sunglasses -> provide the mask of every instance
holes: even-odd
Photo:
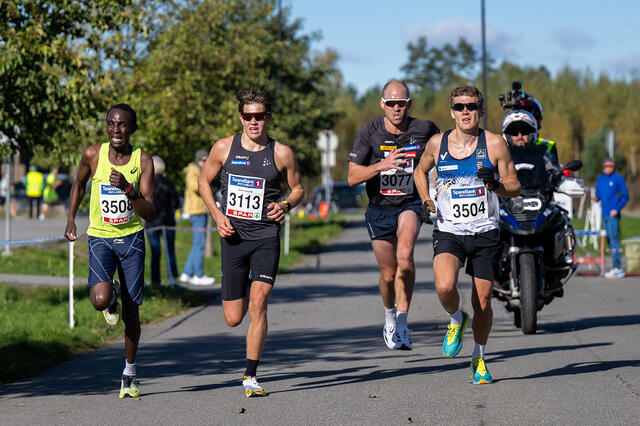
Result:
[[[481,106],[477,103],[456,103],[451,106],[452,110],[460,112],[464,110],[466,108],[469,112],[478,110]]]
[[[397,105],[401,108],[403,108],[407,106],[410,101],[410,98],[402,99],[389,99],[381,98],[382,102],[388,107],[393,108]]]
[[[530,135],[528,134],[535,132],[528,126],[511,126],[507,129],[506,129],[504,133],[511,136],[517,136],[518,134],[525,135]]]
[[[270,113],[268,112],[248,113],[244,113],[244,111],[241,115],[242,119],[246,121],[252,121],[255,117],[256,121],[261,121],[265,120],[266,117],[270,115]]]

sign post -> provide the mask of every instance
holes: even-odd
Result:
[[[331,202],[331,198],[329,185],[331,184],[330,168],[336,165],[335,156],[335,151],[338,145],[338,138],[334,131],[328,130],[324,130],[318,133],[318,138],[316,141],[316,146],[321,152],[322,179],[322,183],[324,190],[324,199],[330,206]]]

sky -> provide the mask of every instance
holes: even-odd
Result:
[[[427,36],[428,46],[441,46],[446,43],[456,44],[461,35],[481,54],[481,0],[436,1],[428,0],[398,0],[394,1],[362,0],[281,0],[284,7],[290,7],[291,17],[303,19],[303,33],[320,32],[321,38],[312,44],[313,51],[322,51],[330,47],[339,53],[338,65],[347,83],[353,85],[360,94],[374,86],[380,86],[390,79],[403,77],[401,69],[408,59],[407,43],[416,41],[420,36]],[[588,70],[597,75],[605,73],[616,80],[640,75],[640,27],[638,21],[640,2],[633,0],[592,1],[567,0],[520,2],[497,0],[485,0],[486,34],[488,54],[500,63],[503,58],[519,65],[539,66],[544,65],[552,74],[567,66],[580,71]]]

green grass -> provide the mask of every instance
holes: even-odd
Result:
[[[61,362],[71,359],[76,353],[97,348],[114,339],[122,339],[124,327],[121,321],[115,328],[107,326],[101,312],[96,311],[89,301],[88,287],[74,290],[75,327],[71,330],[68,325],[68,294],[66,288],[34,287],[18,287],[0,284],[0,374],[0,385],[19,379],[35,375]],[[156,289],[147,286],[143,304],[140,309],[141,324],[153,323],[177,314],[191,307],[202,305],[214,299],[214,294],[196,293],[180,287],[172,289],[167,287]]]
[[[123,339],[123,323],[115,327],[106,326],[102,313],[95,310],[89,300],[88,287],[76,288],[74,292],[76,327],[71,331],[68,326],[68,297],[67,288],[49,288],[18,287],[0,283],[0,385],[37,374],[61,362],[71,359],[76,353],[97,348],[114,339]],[[0,258],[0,272],[57,276],[66,276],[68,268],[67,260],[68,244],[63,242],[43,246],[14,249],[12,256]],[[140,310],[141,323],[145,324],[158,322],[192,307],[202,305],[214,299],[213,295],[190,291],[181,287],[174,288],[162,287],[158,289],[146,285],[144,302]],[[306,253],[313,253],[339,233],[342,220],[338,217],[331,217],[327,220],[292,219],[290,253],[280,257],[280,272],[287,271]],[[191,245],[191,232],[177,231],[176,236],[176,251],[179,269],[186,259]],[[77,276],[86,276],[88,268],[87,242],[77,242],[74,265]],[[220,283],[219,239],[213,234],[214,256],[205,259],[205,272],[216,277]],[[162,262],[161,271],[166,280],[166,268]],[[149,282],[149,259],[147,259],[147,282]],[[180,223],[181,227],[189,223]]]

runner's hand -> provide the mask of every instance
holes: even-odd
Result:
[[[283,221],[286,215],[286,210],[282,203],[271,202],[267,207],[267,218],[275,221],[279,223]]]
[[[428,199],[428,200],[424,201],[422,205],[421,214],[421,218],[423,222],[429,224],[433,224],[433,222],[430,217],[430,212],[434,212],[436,211],[435,206],[432,200]]]
[[[482,168],[477,171],[477,177],[482,180],[484,185],[487,190],[491,191],[495,191],[499,186],[499,182],[495,179],[494,172],[492,169],[485,167]]]
[[[75,222],[68,222],[64,233],[65,238],[66,238],[70,241],[74,241],[77,239],[76,230],[76,226]]]
[[[113,168],[112,167],[109,180],[111,185],[124,191],[129,187],[129,183],[126,179],[124,175]]]
[[[397,165],[399,164],[404,165],[404,159],[405,155],[403,148],[399,148],[392,151],[379,163],[380,171],[385,171],[393,169],[402,171],[405,168],[402,166]]]
[[[218,234],[223,238],[231,236],[236,232],[228,217],[223,214],[221,214],[216,217],[214,215],[214,219],[216,222]]]

